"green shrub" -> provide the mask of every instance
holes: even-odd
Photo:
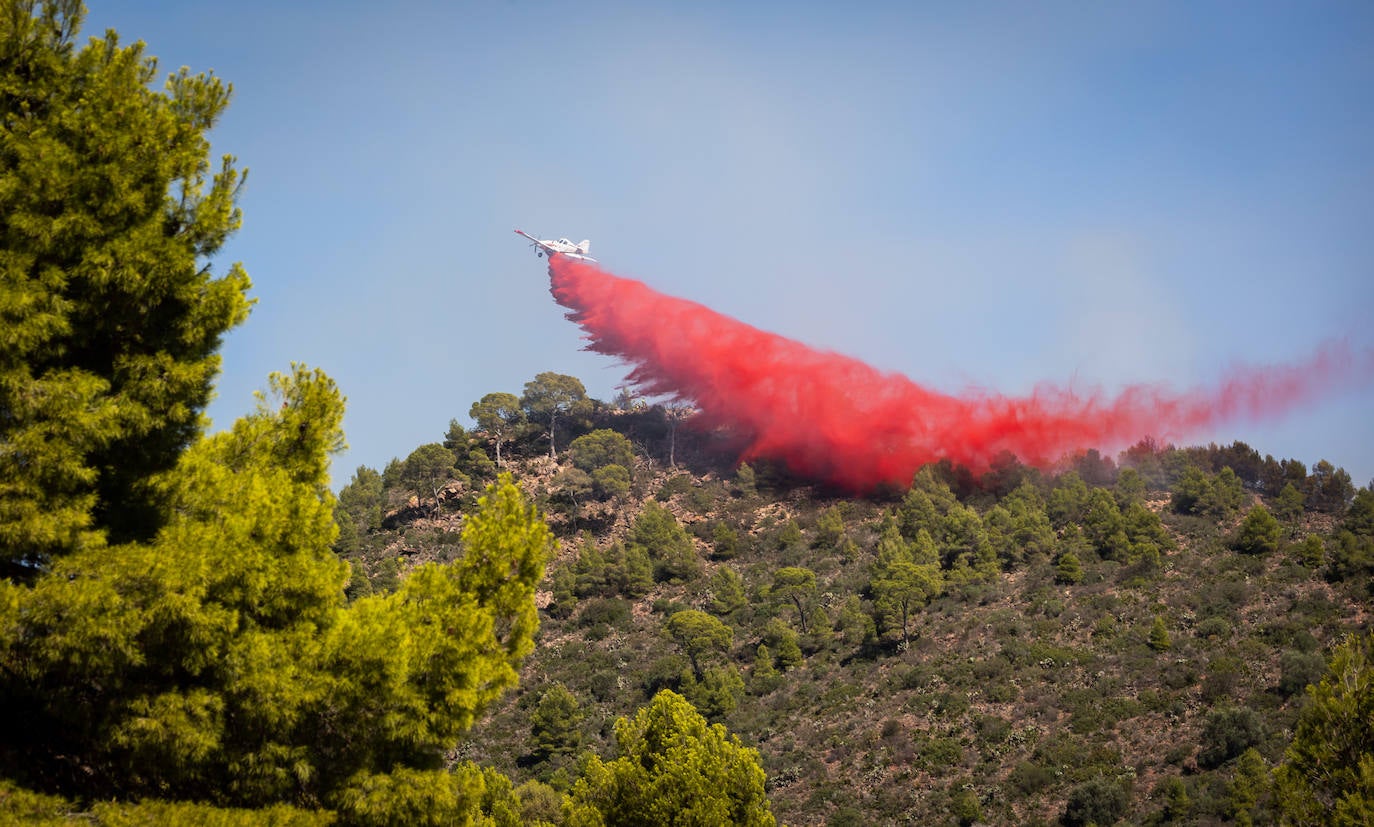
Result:
[[[1202,684],[1201,691],[1202,700],[1209,705],[1236,698],[1243,678],[1243,663],[1238,659],[1225,654],[1212,659],[1207,666],[1207,674]]]
[[[1076,786],[1069,794],[1062,820],[1064,827],[1086,827],[1090,825],[1113,825],[1125,815],[1130,803],[1130,797],[1122,784],[1115,780],[1099,776]]]
[[[1002,718],[995,716],[980,716],[975,725],[975,730],[979,740],[986,744],[993,745],[1004,743],[1011,734],[1011,726],[1009,722]]]
[[[616,464],[610,464],[597,469],[592,474],[595,492],[604,499],[624,498],[631,492],[631,472],[623,466]]]
[[[936,736],[926,740],[920,749],[919,754],[923,766],[931,770],[939,770],[959,765],[963,759],[963,749],[958,740],[951,737]]]
[[[1245,707],[1212,710],[1206,717],[1201,738],[1201,749],[1198,756],[1199,765],[1206,768],[1215,768],[1238,756],[1247,749],[1262,742],[1264,735],[1263,720],[1252,710]]]
[[[1030,796],[1036,794],[1052,785],[1055,780],[1055,774],[1053,770],[1040,764],[1028,761],[1020,761],[1012,770],[1008,778],[1009,784],[1023,796]]]
[[[975,791],[967,787],[954,791],[951,800],[950,811],[957,823],[963,827],[968,827],[982,820],[982,813],[979,798]]]
[[[584,628],[611,627],[622,626],[628,623],[631,616],[630,603],[626,600],[615,598],[592,598],[583,603],[577,619],[578,625]]]
[[[660,502],[665,502],[677,495],[684,494],[692,489],[692,477],[687,474],[679,474],[670,478],[664,483],[654,497]]]
[[[1225,640],[1229,639],[1232,633],[1232,625],[1227,619],[1220,617],[1209,617],[1199,622],[1195,628],[1195,636],[1200,639],[1212,639]]]
[[[1280,655],[1280,676],[1278,689],[1285,698],[1301,693],[1308,685],[1317,683],[1326,672],[1326,661],[1319,653],[1288,650]]]

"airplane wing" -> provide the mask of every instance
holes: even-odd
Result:
[[[541,251],[541,255],[545,253],[551,254],[557,251],[555,248],[543,241],[517,228],[515,232],[531,241],[533,245]]]

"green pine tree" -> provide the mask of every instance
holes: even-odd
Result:
[[[580,728],[584,715],[576,696],[561,683],[554,683],[545,690],[530,716],[531,752],[537,760],[544,761],[556,756],[574,753],[581,744]]]
[[[875,597],[875,608],[886,629],[899,632],[903,648],[909,645],[912,625],[916,612],[943,590],[943,576],[936,559],[935,545],[924,529],[919,529],[915,543],[907,543],[895,525],[890,525],[878,542],[878,558],[873,567],[870,587]]]
[[[710,599],[707,605],[710,611],[719,617],[726,618],[744,609],[748,602],[743,580],[737,571],[729,565],[721,565],[711,576],[709,589]]]
[[[1262,505],[1255,505],[1242,521],[1230,543],[1231,547],[1243,553],[1256,554],[1272,552],[1278,549],[1282,536],[1282,529],[1277,519]]]
[[[701,572],[701,562],[690,537],[671,512],[656,502],[648,501],[633,526],[630,539],[633,544],[645,550],[654,562],[654,578],[660,581],[687,582],[696,578]]]
[[[1077,554],[1070,550],[1063,553],[1056,565],[1055,574],[1056,581],[1062,584],[1073,585],[1081,582],[1084,576],[1081,564]]]
[[[1367,633],[1349,638],[1334,651],[1327,674],[1318,685],[1308,687],[1309,703],[1302,709],[1291,744],[1275,774],[1275,801],[1283,823],[1297,825],[1362,825],[1374,823],[1374,634]]]
[[[703,674],[703,668],[708,658],[727,653],[733,642],[733,630],[713,616],[698,610],[682,610],[674,613],[665,624],[665,631],[689,659],[694,675],[699,679]]]
[[[1166,651],[1171,648],[1172,642],[1163,618],[1161,615],[1155,615],[1148,637],[1148,644],[1150,648],[1157,652],[1161,652]]]
[[[465,522],[460,560],[419,567],[392,593],[343,602],[349,567],[332,554],[334,501],[327,488],[327,456],[341,445],[342,400],[327,376],[298,367],[291,375],[272,378],[274,397],[227,432],[200,441],[157,484],[168,509],[166,524],[152,542],[94,547],[65,555],[31,585],[0,582],[0,681],[6,737],[0,759],[8,773],[81,795],[189,797],[234,806],[324,802],[347,809],[360,788],[396,768],[431,766],[516,679],[516,667],[531,650],[538,621],[533,598],[551,542],[548,529],[508,478],[493,486]],[[67,772],[72,760],[92,769],[90,775]]]
[[[0,331],[0,546],[5,576],[29,579],[61,556],[102,543],[151,538],[166,517],[149,477],[169,469],[198,435],[220,363],[217,351],[223,334],[247,318],[249,278],[237,263],[216,277],[207,263],[241,223],[236,201],[243,178],[228,155],[212,173],[207,134],[227,108],[232,88],[213,76],[174,72],[159,91],[149,87],[159,71],[140,43],[123,47],[113,32],[76,48],[85,8],[75,0],[4,0],[0,5]]]
[[[593,755],[568,797],[564,814],[567,827],[620,827],[624,825],[737,825],[741,827],[770,827],[776,823],[764,787],[765,777],[756,751],[745,747],[720,724],[710,725],[685,698],[664,689],[631,719],[621,718],[615,724],[617,757],[609,762]]]
[[[1299,563],[1305,567],[1312,569],[1318,568],[1325,564],[1326,558],[1325,543],[1320,535],[1314,534],[1309,534],[1300,542],[1293,547],[1293,553]]]

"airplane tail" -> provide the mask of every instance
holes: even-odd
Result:
[[[577,245],[577,250],[580,254],[585,255],[589,253],[590,241],[585,239]]]

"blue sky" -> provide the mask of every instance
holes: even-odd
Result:
[[[1167,382],[1180,389],[1214,381],[1229,365],[1297,362],[1333,336],[1374,347],[1374,97],[1374,6],[1364,2],[1298,3],[769,3],[313,3],[92,0],[85,36],[114,27],[125,41],[143,39],[163,70],[210,70],[234,84],[236,97],[212,140],[250,170],[241,229],[216,264],[243,261],[259,302],[248,323],[227,337],[219,396],[209,413],[220,428],[253,407],[252,392],[295,360],[325,369],[348,395],[348,453],[334,462],[335,484],[438,438],[486,392],[515,392],[542,370],[577,375],[597,398],[611,399],[624,367],[588,352],[549,295],[543,266],[510,231],[589,239],[606,269],[700,302],[747,322],[955,392],[972,385],[1018,395],[1045,381],[1111,390],[1131,382]],[[1265,453],[1345,466],[1359,485],[1374,480],[1374,389],[1367,386],[1318,400],[1279,422],[1237,422],[1197,440],[1243,440]]]

